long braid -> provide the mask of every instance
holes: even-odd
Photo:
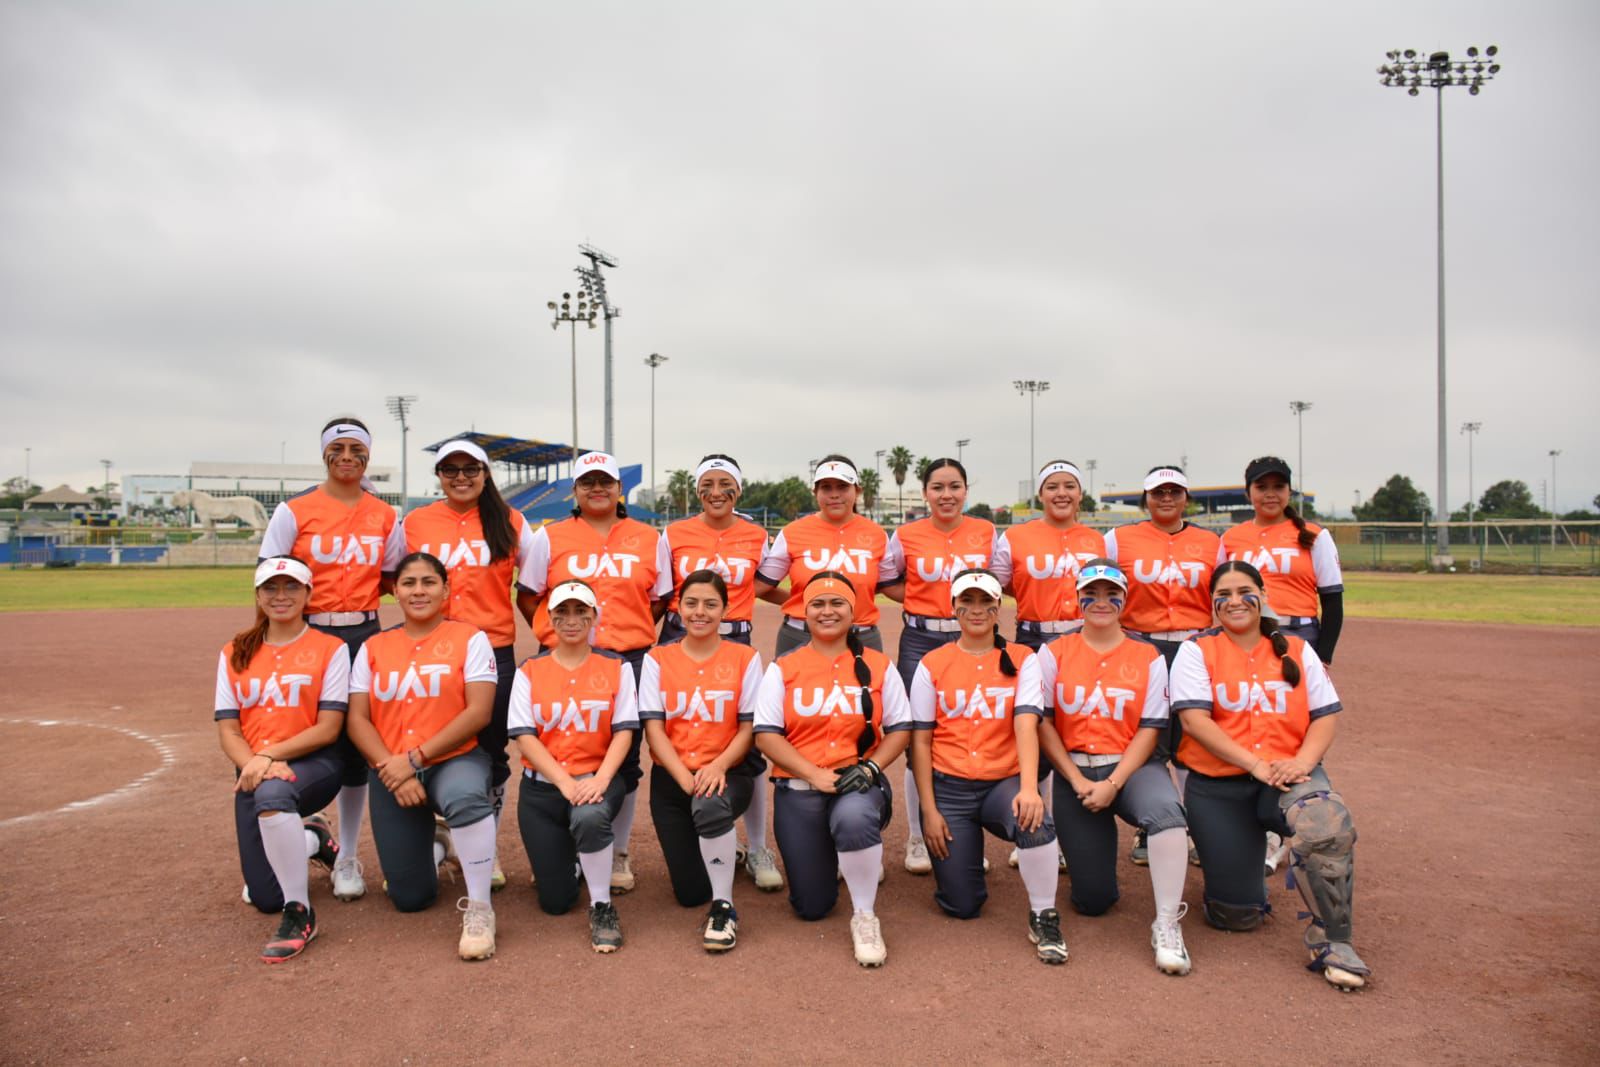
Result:
[[[1298,531],[1297,540],[1300,548],[1308,550],[1312,548],[1315,541],[1315,535],[1309,531],[1306,521],[1291,504],[1284,507],[1284,515],[1294,524]]]
[[[1264,615],[1260,618],[1259,625],[1261,633],[1269,639],[1274,652],[1280,659],[1283,678],[1293,688],[1297,687],[1301,680],[1301,672],[1297,663],[1288,656],[1289,647],[1287,637],[1281,632],[1277,621]]]
[[[863,646],[859,636],[852,631],[846,637],[847,646],[854,658],[854,673],[858,684],[862,687],[861,706],[864,722],[863,728],[857,739],[858,756],[864,759],[876,745],[876,733],[873,725],[874,705],[871,693],[872,674],[863,657]]]
[[[1000,666],[1002,674],[1007,677],[1016,677],[1017,670],[1007,650],[1007,643],[1001,634],[997,623],[994,628],[994,647],[1000,651]]]

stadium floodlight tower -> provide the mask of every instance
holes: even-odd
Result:
[[[614,454],[614,423],[612,331],[611,321],[620,315],[620,309],[610,304],[606,288],[606,283],[601,267],[616,269],[618,265],[614,258],[589,244],[579,245],[580,254],[590,261],[590,266],[576,268],[576,272],[591,295],[593,304],[602,313],[604,325],[604,363],[603,370],[604,418],[603,429],[604,451]]]
[[[1469,453],[1469,489],[1467,505],[1467,522],[1472,523],[1474,503],[1474,473],[1473,464],[1474,450],[1473,445],[1476,434],[1480,432],[1484,423],[1480,421],[1470,421],[1462,423],[1460,432],[1467,436]]]
[[[1029,396],[1030,418],[1030,466],[1025,485],[1031,485],[1038,469],[1035,461],[1034,414],[1034,407],[1037,396],[1050,388],[1050,382],[1043,380],[1014,380],[1014,386],[1020,394]]]
[[[402,460],[401,499],[400,512],[403,517],[406,512],[409,500],[408,489],[408,474],[407,441],[409,428],[407,418],[408,412],[417,399],[415,395],[391,395],[386,398],[386,409],[399,421],[402,433],[401,462]]]
[[[651,372],[651,420],[651,444],[650,449],[651,471],[651,511],[658,511],[656,497],[656,455],[655,451],[656,439],[655,371],[661,365],[668,361],[670,358],[655,352],[644,359]]]
[[[1387,62],[1377,68],[1381,85],[1405,89],[1410,97],[1418,96],[1422,87],[1436,90],[1437,286],[1437,495],[1435,499],[1437,566],[1442,568],[1450,565],[1448,524],[1445,305],[1445,285],[1442,100],[1445,87],[1466,87],[1471,96],[1479,95],[1483,86],[1500,72],[1497,46],[1492,45],[1481,51],[1475,46],[1468,47],[1465,60],[1452,61],[1449,52],[1434,52],[1422,57],[1416,49],[1392,50],[1386,54]]]
[[[571,378],[572,434],[571,449],[572,477],[576,478],[576,466],[579,455],[578,434],[578,403],[576,347],[576,328],[579,322],[587,323],[589,329],[594,329],[598,306],[591,303],[590,292],[580,289],[577,293],[563,292],[559,304],[555,301],[547,301],[547,308],[553,312],[552,329],[558,329],[562,322],[570,323],[571,330]]]
[[[1290,410],[1295,415],[1297,423],[1297,463],[1296,470],[1299,476],[1296,480],[1300,487],[1297,494],[1300,511],[1304,513],[1305,485],[1303,459],[1303,413],[1313,408],[1313,403],[1295,400],[1290,402]]]

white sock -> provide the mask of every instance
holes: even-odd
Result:
[[[446,848],[442,842],[435,840],[433,844],[433,855],[436,868],[442,865],[445,861],[447,854]]]
[[[1158,918],[1166,920],[1176,919],[1181,902],[1188,868],[1187,847],[1187,833],[1179,826],[1148,835],[1149,869]]]
[[[904,789],[905,803],[909,833],[909,839],[921,839],[923,834],[920,818],[920,800],[915,777],[908,761],[904,774]]]
[[[611,899],[610,882],[615,844],[591,853],[578,853],[578,859],[589,893],[591,904],[609,903]]]
[[[336,805],[338,817],[338,835],[340,856],[353,858],[358,854],[359,840],[368,798],[368,786],[364,784],[357,786],[344,785],[337,795]]]
[[[879,872],[882,866],[883,847],[881,843],[865,849],[837,853],[838,865],[847,885],[855,912],[869,914],[874,912]]]
[[[265,854],[282,891],[286,903],[295,901],[309,907],[307,858],[305,854],[304,829],[298,818],[288,812],[277,812],[257,818]]]
[[[766,829],[769,806],[769,780],[770,768],[764,770],[755,779],[750,803],[743,817],[743,822],[748,846],[751,851],[767,848]]]
[[[735,861],[737,840],[735,831],[731,829],[719,837],[709,839],[702,837],[698,841],[703,863],[711,883],[713,900],[731,901],[736,865]]]
[[[638,791],[626,793],[619,813],[612,821],[615,850],[624,854],[628,854],[635,814]]]
[[[491,878],[495,855],[496,833],[492,814],[468,826],[451,828],[452,838],[464,876],[469,900],[481,903],[490,902]]]
[[[1036,913],[1055,907],[1059,870],[1058,848],[1055,842],[1047,845],[1018,849],[1018,868],[1029,899],[1030,908]]]
[[[305,828],[302,822],[306,852],[306,857],[308,860],[317,854],[321,846],[318,836],[312,831]]]

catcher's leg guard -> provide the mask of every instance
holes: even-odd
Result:
[[[1350,942],[1352,922],[1353,850],[1357,837],[1349,812],[1337,792],[1315,792],[1296,799],[1288,807],[1284,814],[1294,836],[1291,848],[1294,881],[1312,915],[1325,931],[1327,940],[1335,942]]]

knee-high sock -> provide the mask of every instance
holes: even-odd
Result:
[[[743,821],[748,846],[752,851],[767,848],[766,828],[768,819],[770,789],[769,784],[770,767],[754,779],[754,787],[749,805],[743,817]]]
[[[303,833],[306,849],[306,858],[309,859],[317,854],[320,849],[320,841],[315,833],[305,828],[302,822]]]
[[[638,790],[626,794],[620,810],[612,825],[615,850],[626,855],[629,851],[629,846],[635,815]]]
[[[1148,835],[1147,842],[1150,874],[1157,911],[1157,917],[1161,919],[1176,919],[1181,902],[1188,868],[1186,830],[1180,826]]]
[[[297,817],[288,812],[276,812],[257,818],[266,857],[279,884],[286,902],[296,902],[309,906],[307,860],[304,828]]]
[[[615,846],[609,845],[602,849],[589,853],[579,853],[578,859],[590,897],[591,903],[609,903],[611,899],[610,882]]]
[[[1058,848],[1055,843],[1045,845],[1018,849],[1018,868],[1028,896],[1030,908],[1036,913],[1055,907],[1059,871]]]
[[[368,785],[344,785],[337,794],[338,836],[341,856],[353,857],[357,855],[360,835],[368,799]]]
[[[904,774],[904,798],[910,839],[921,839],[923,834],[920,818],[920,799],[914,773],[908,762]]]
[[[496,833],[494,819],[491,814],[470,825],[451,828],[451,835],[467,887],[467,896],[472,902],[485,903],[490,902],[491,878],[495,857]]]
[[[717,838],[699,838],[699,846],[705,868],[711,884],[713,900],[731,901],[734,879],[737,838],[735,830],[731,829]]]
[[[881,843],[865,849],[837,853],[839,867],[849,891],[855,913],[870,913],[874,912],[879,872],[882,866],[883,848]]]

